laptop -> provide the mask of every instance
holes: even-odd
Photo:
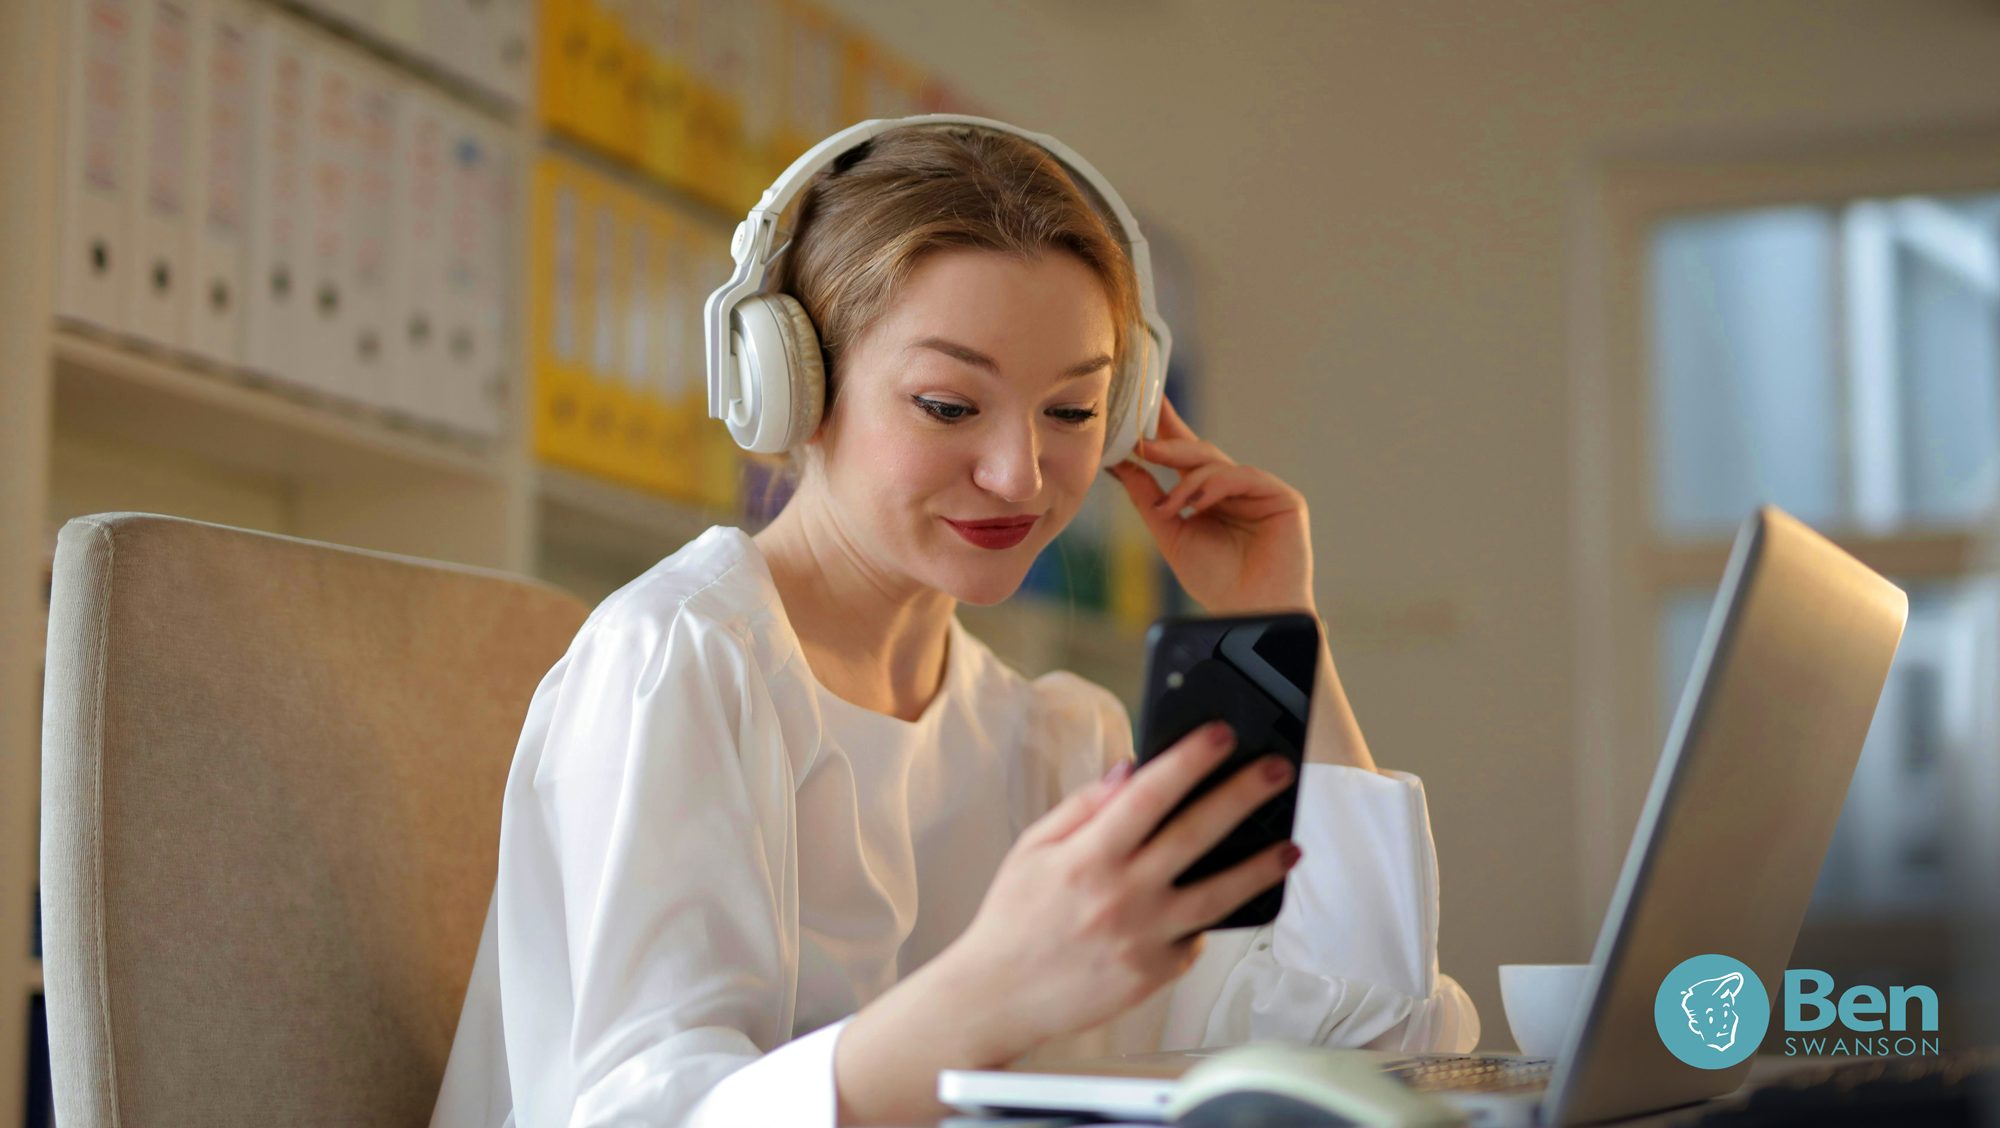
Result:
[[[1736,1090],[1751,1069],[1751,1058],[1718,1070],[1686,1064],[1667,1049],[1655,1024],[1655,999],[1667,975],[1693,956],[1719,952],[1746,964],[1769,990],[1781,982],[1906,622],[1907,595],[1792,516],[1768,505],[1749,516],[1738,534],[1599,936],[1567,1043],[1553,1060],[1498,1054],[1450,1055],[1368,1051],[1386,1073],[1454,1104],[1474,1124],[1583,1125],[1697,1102]],[[1180,1075],[1220,1048],[1008,1069],[941,1071],[940,1101],[970,1113],[1063,1113],[1160,1122]]]

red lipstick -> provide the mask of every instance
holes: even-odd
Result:
[[[1010,548],[1023,541],[1039,519],[1038,515],[972,521],[961,521],[943,518],[965,540],[979,547],[996,550]]]

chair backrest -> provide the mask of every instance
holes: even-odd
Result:
[[[436,1098],[493,885],[504,780],[533,689],[566,648],[588,609],[553,587],[491,572],[149,514],[102,514],[70,521],[59,533],[49,627],[43,738],[42,861],[44,960],[57,1120],[67,1128],[170,1125],[425,1125]]]

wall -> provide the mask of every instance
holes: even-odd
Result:
[[[922,0],[835,0],[832,6],[907,55],[952,76],[977,101],[1074,145],[1185,246],[1197,272],[1205,369],[1220,394],[1206,404],[1206,437],[1298,484],[1312,502],[1319,595],[1345,682],[1378,761],[1424,777],[1443,870],[1442,965],[1466,984],[1481,1008],[1489,1048],[1510,1045],[1497,994],[1496,964],[1587,959],[1598,907],[1576,893],[1575,695],[1566,223],[1595,155],[1732,151],[2000,120],[2000,5],[1986,0],[1632,0],[1613,2],[1202,3],[1197,0],[935,4]]]

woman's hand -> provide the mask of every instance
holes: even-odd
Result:
[[[1179,470],[1181,477],[1172,489],[1163,491],[1151,473],[1130,459],[1108,470],[1121,482],[1183,588],[1211,614],[1221,615],[1295,609],[1316,615],[1308,514],[1303,495],[1271,473],[1235,463],[1215,445],[1198,438],[1163,397],[1158,439],[1140,442],[1137,453],[1146,460]],[[1305,754],[1306,761],[1377,769],[1334,666],[1324,631]]]
[[[1269,472],[1236,463],[1213,444],[1197,437],[1168,401],[1162,400],[1158,439],[1139,442],[1138,457],[1180,471],[1180,481],[1165,492],[1150,473],[1130,458],[1109,470],[1124,487],[1185,591],[1213,615],[1275,610],[1313,610],[1312,565],[1307,505],[1301,493]]]
[[[1217,722],[1198,729],[1126,779],[1120,767],[1104,780],[1078,791],[1025,830],[1005,857],[973,921],[940,959],[955,967],[961,981],[978,985],[982,1008],[970,1016],[999,1038],[993,1052],[1009,1061],[1048,1039],[1081,1030],[1118,1016],[1188,970],[1202,949],[1201,931],[1281,880],[1300,855],[1291,843],[1278,843],[1224,872],[1176,889],[1174,879],[1289,783],[1294,770],[1278,756],[1247,765],[1180,814],[1149,842],[1147,837],[1197,783],[1224,761],[1235,744],[1227,725]]]

